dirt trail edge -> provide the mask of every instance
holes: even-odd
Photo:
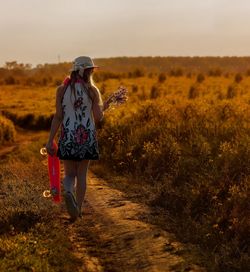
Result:
[[[75,255],[82,260],[83,266],[83,271],[148,271],[152,272],[157,271],[207,271],[203,268],[195,263],[192,253],[192,245],[184,245],[177,241],[174,235],[160,229],[156,226],[139,220],[151,212],[146,206],[129,201],[123,193],[115,189],[110,188],[104,179],[99,178],[89,171],[88,184],[84,205],[83,216],[73,224],[68,224],[69,234],[72,242]],[[65,218],[62,218],[64,224],[67,224]]]
[[[74,254],[81,264],[81,268],[77,271],[88,272],[162,272],[168,271],[183,272],[190,272],[207,271],[196,258],[195,254],[196,248],[189,244],[183,244],[178,241],[173,234],[165,231],[155,225],[145,222],[145,218],[150,215],[150,211],[148,207],[143,204],[135,203],[129,200],[129,196],[122,192],[109,186],[107,181],[96,176],[93,172],[89,170],[86,195],[84,202],[83,213],[83,217],[70,224],[63,201],[59,208],[61,214],[55,222],[61,229],[62,225],[68,233],[71,243],[71,247]],[[3,159],[9,154],[13,153],[20,145],[24,146],[47,133],[41,132],[36,133],[27,131],[20,130],[16,142],[0,149],[0,158]],[[44,167],[44,173],[48,172]]]

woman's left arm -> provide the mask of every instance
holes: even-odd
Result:
[[[95,123],[97,124],[103,119],[104,115],[104,109],[102,105],[100,105],[100,100],[97,94],[96,94],[93,100],[92,107],[93,114]]]
[[[117,91],[110,96],[107,100],[100,104],[101,100],[102,100],[98,91],[94,87],[93,90],[95,93],[93,100],[92,106],[94,118],[96,123],[98,123],[103,120],[105,110],[107,110],[110,106],[110,104],[114,102],[115,103],[120,104],[124,103],[127,99],[128,97],[126,96],[127,92],[127,89],[123,87],[119,87]]]

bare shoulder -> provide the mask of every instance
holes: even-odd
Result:
[[[61,85],[57,87],[56,95],[59,97],[62,97],[64,93],[65,85],[61,84]]]
[[[92,97],[93,101],[98,102],[99,102],[100,97],[100,93],[97,87],[95,86],[91,86],[92,90]]]
[[[61,85],[57,87],[57,93],[60,92],[58,93],[63,92],[65,86],[66,85],[62,84]]]

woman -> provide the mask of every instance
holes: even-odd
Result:
[[[61,124],[61,133],[58,145],[58,150],[57,155],[61,161],[63,159],[65,176],[63,180],[65,195],[65,203],[69,214],[73,220],[80,216],[83,202],[86,190],[86,186],[87,172],[90,160],[99,160],[99,152],[95,125],[103,119],[105,110],[109,107],[110,99],[103,103],[101,95],[98,89],[93,83],[92,76],[95,66],[91,58],[86,56],[82,56],[75,59],[70,77],[65,80],[63,85],[58,87],[56,97],[56,112],[52,121],[51,129],[46,149],[49,154],[54,154],[53,146],[52,144],[57,131]],[[76,200],[73,192],[74,188],[75,178],[77,179],[76,188]]]

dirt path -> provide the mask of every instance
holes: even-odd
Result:
[[[85,199],[84,213],[82,218],[73,224],[68,225],[67,214],[61,218],[63,224],[67,225],[71,239],[75,255],[82,260],[83,269],[79,271],[126,271],[130,272],[135,271],[146,271],[150,272],[159,271],[207,271],[195,263],[192,245],[184,245],[178,242],[173,234],[167,232],[160,229],[156,226],[142,221],[141,218],[149,216],[150,212],[148,208],[140,204],[134,203],[128,200],[127,196],[115,189],[110,188],[105,180],[98,178],[91,172],[89,172],[88,186]]]
[[[61,215],[58,219],[58,226],[64,226],[68,233],[70,239],[72,251],[81,264],[79,271],[90,272],[109,272],[113,271],[132,272],[139,272],[143,271],[154,272],[174,271],[178,272],[185,271],[207,271],[199,265],[194,253],[195,249],[192,245],[182,244],[178,242],[174,235],[163,230],[156,226],[142,220],[151,215],[148,206],[130,201],[128,196],[116,189],[111,188],[104,179],[99,178],[89,171],[88,176],[88,182],[83,211],[83,217],[78,219],[75,223],[69,223],[69,217],[65,211],[64,202],[59,208],[61,211]],[[30,141],[34,141],[35,137],[41,137],[41,135],[27,132],[19,134],[17,143],[11,146],[5,147],[0,150],[0,158],[12,152],[18,146],[27,144]]]

